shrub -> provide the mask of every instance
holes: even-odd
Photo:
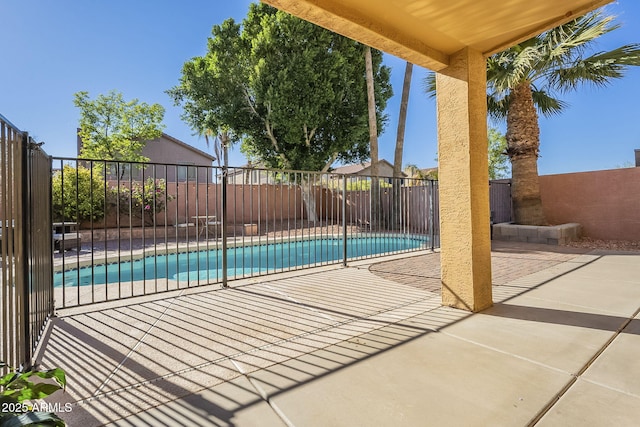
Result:
[[[348,179],[346,187],[347,191],[367,191],[371,190],[372,181],[369,177],[369,179],[358,179],[354,181]],[[382,177],[378,180],[380,188],[388,188],[392,186],[389,182],[386,181],[386,178]]]
[[[130,217],[142,219],[145,225],[154,225],[155,221],[155,216],[165,210],[167,202],[173,200],[173,196],[167,194],[166,189],[166,182],[162,179],[155,180],[149,177],[143,184],[139,182],[133,182],[130,188],[124,185],[119,188],[113,189],[119,201],[119,207],[120,213],[129,215]]]
[[[2,405],[2,412],[0,412],[0,426],[65,426],[65,422],[52,412],[39,410],[38,407],[48,407],[48,405],[38,405],[32,401],[42,399],[61,389],[66,386],[66,379],[64,371],[60,367],[46,371],[41,371],[33,369],[25,372],[14,371],[0,377],[0,405]],[[34,376],[44,380],[54,380],[34,382],[29,381]],[[9,367],[4,362],[0,362],[0,368]]]
[[[88,220],[99,220],[103,218],[105,213],[105,185],[102,171],[95,168],[91,170],[82,166],[75,167],[66,164],[61,171],[56,171],[52,178],[52,212],[54,221],[69,221],[80,222]]]

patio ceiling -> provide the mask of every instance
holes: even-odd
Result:
[[[468,47],[488,56],[604,5],[613,0],[400,0],[262,0],[269,4],[299,17],[346,36],[424,67],[437,71],[449,66],[449,55]]]

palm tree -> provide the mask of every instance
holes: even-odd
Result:
[[[393,168],[393,177],[395,178],[392,183],[392,198],[391,225],[392,229],[399,229],[401,225],[401,179],[403,175],[402,171],[402,167],[404,140],[406,124],[407,110],[412,76],[413,64],[406,61],[405,69],[399,114]]]
[[[565,93],[577,89],[582,83],[604,86],[615,78],[621,78],[628,67],[640,65],[640,44],[630,44],[605,52],[599,52],[585,57],[586,51],[594,45],[599,37],[618,28],[613,22],[614,17],[605,15],[599,9],[494,55],[487,60],[488,112],[494,118],[507,120],[507,153],[512,165],[512,194],[515,222],[519,224],[542,225],[546,223],[541,202],[538,179],[537,161],[539,154],[539,139],[538,112],[546,116],[552,116],[561,112],[568,105],[554,96],[558,93]],[[435,94],[435,76],[429,76],[424,89],[431,95]]]
[[[424,172],[430,169],[421,170],[417,165],[413,164],[408,164],[404,167],[403,171],[407,176],[410,180],[407,185],[420,185],[412,180],[433,179],[437,179],[437,168],[432,168],[435,169],[427,173]],[[436,171],[435,175],[431,174]]]
[[[370,223],[372,228],[377,227],[380,221],[380,215],[381,209],[379,191],[379,182],[378,178],[379,174],[378,155],[377,120],[376,116],[375,95],[371,48],[366,45],[364,49],[368,105],[368,112],[370,147],[371,169],[371,189],[370,191],[371,197],[370,201],[371,205],[371,219]]]
[[[413,64],[406,61],[405,70],[399,115],[397,132],[395,150],[394,155],[393,174],[395,178],[402,178],[402,164],[404,139],[406,124],[407,109],[411,84]]]
[[[598,52],[590,56],[583,55],[596,42],[597,38],[618,28],[613,22],[614,17],[605,15],[600,11],[595,11],[490,57],[487,64],[488,100],[488,111],[495,118],[507,118],[507,153],[512,165],[512,193],[515,222],[520,224],[541,225],[546,223],[539,191],[537,161],[539,154],[539,142],[538,111],[547,117],[560,113],[567,105],[555,97],[555,93],[563,93],[577,89],[581,84],[588,83],[598,86],[604,86],[612,79],[621,77],[628,66],[640,65],[640,44],[626,45],[607,52]]]

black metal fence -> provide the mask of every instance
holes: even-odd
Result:
[[[57,306],[66,307],[216,283],[226,286],[228,280],[338,263],[388,254],[439,247],[437,181],[381,178],[337,174],[248,168],[227,168],[175,164],[131,163],[62,158],[54,158],[52,183],[55,259],[54,286]]]
[[[0,114],[0,291],[1,295],[0,312],[0,359],[14,368],[31,366],[33,354],[49,318],[53,312],[52,265],[52,236],[50,230],[50,185],[51,181],[50,159],[27,133],[20,131]]]

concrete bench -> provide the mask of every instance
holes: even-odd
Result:
[[[59,251],[61,253],[69,249],[75,249],[79,251],[81,247],[81,238],[80,234],[76,232],[77,233],[54,233],[53,235],[54,249]]]

